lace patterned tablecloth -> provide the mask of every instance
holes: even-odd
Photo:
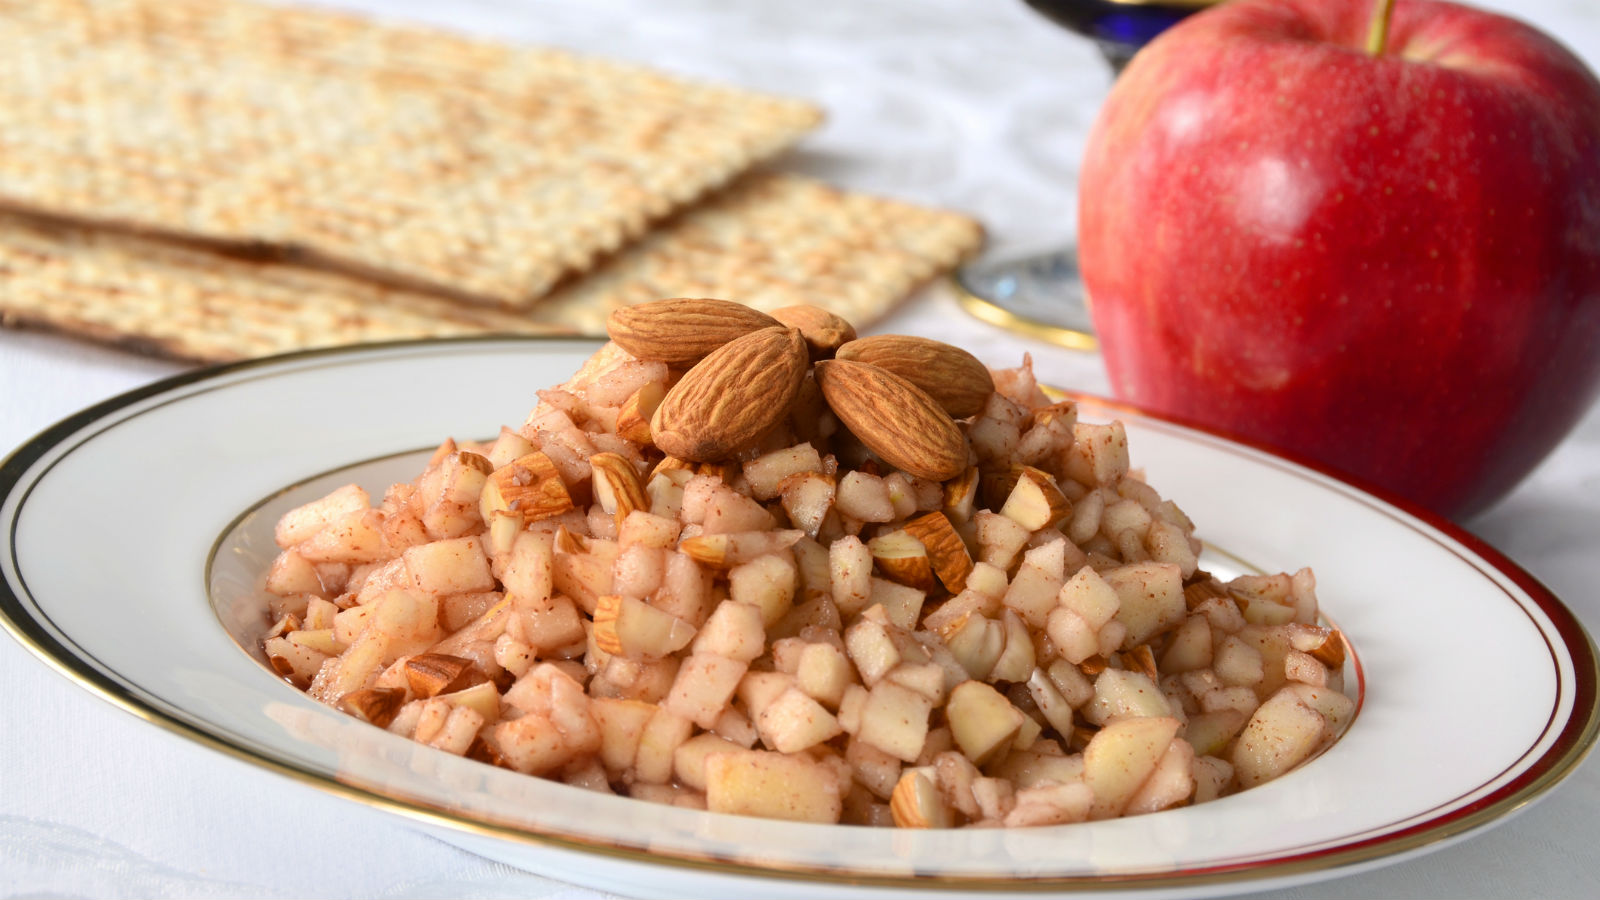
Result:
[[[1074,239],[1076,161],[1110,74],[1088,43],[1044,23],[1017,0],[904,0],[729,3],[722,0],[463,0],[327,0],[335,5],[533,43],[550,44],[817,101],[828,110],[829,123],[780,165],[845,185],[970,211],[989,229],[991,255],[1047,249]],[[424,835],[400,820],[251,768],[126,716],[60,677],[9,640],[0,643],[0,896],[597,897],[601,894],[487,861]],[[1600,764],[1591,759],[1554,794],[1500,829],[1409,862],[1277,895],[1281,897],[1571,897],[1600,895]],[[1468,525],[1562,596],[1593,632],[1600,629],[1600,412],[1597,407],[1563,446],[1509,499]],[[50,336],[0,332],[0,450],[8,450],[70,412],[179,368]],[[1031,353],[1043,380],[1096,393],[1108,390],[1099,358],[1021,338],[967,317],[945,290],[934,286],[875,329],[923,334],[961,343],[992,363]],[[1587,0],[1485,0],[1546,28],[1600,68],[1600,7]]]

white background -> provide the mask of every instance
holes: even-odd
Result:
[[[778,165],[848,186],[967,211],[985,222],[994,256],[1044,249],[1073,239],[1077,159],[1109,74],[1090,44],[1044,22],[1016,0],[819,0],[733,3],[714,0],[454,0],[346,0],[336,5],[523,42],[551,45],[656,66],[669,71],[815,100],[828,111],[828,124]],[[488,862],[423,835],[397,819],[327,796],[177,739],[114,709],[61,678],[7,639],[0,643],[0,896],[596,897],[600,894]],[[1564,897],[1600,895],[1600,765],[1592,759],[1550,796],[1500,829],[1408,863],[1275,896],[1290,897]],[[1600,414],[1599,408],[1515,494],[1466,526],[1549,585],[1595,632],[1600,619]],[[0,331],[0,453],[84,406],[183,368],[49,336]],[[997,366],[1031,352],[1042,379],[1101,394],[1108,390],[1098,357],[1018,338],[967,317],[937,286],[920,295],[875,330],[923,334],[960,343]],[[1600,7],[1589,0],[1490,0],[1479,4],[1513,13],[1557,36],[1600,69]]]

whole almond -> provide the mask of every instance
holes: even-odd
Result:
[[[914,476],[941,481],[960,475],[966,469],[968,458],[967,441],[948,413],[926,392],[907,379],[875,366],[849,360],[833,359],[816,363],[815,378],[830,408],[858,439],[886,462]]]
[[[698,462],[715,462],[730,458],[751,445],[786,418],[797,396],[809,362],[805,341],[798,330],[779,326],[757,330],[722,345],[691,368],[664,397],[650,423],[654,444],[667,455]]]
[[[954,418],[965,418],[982,412],[994,390],[993,380],[987,367],[973,355],[955,346],[931,339],[905,335],[876,335],[851,341],[838,349],[836,358],[874,365],[906,379],[928,393]]]
[[[806,340],[813,361],[833,357],[840,346],[856,339],[856,331],[848,321],[825,308],[803,304],[772,310],[771,315],[782,324],[799,329]]]
[[[717,299],[676,298],[648,302],[615,310],[607,318],[607,332],[612,341],[637,358],[663,362],[679,368],[691,366],[729,341],[760,329],[780,325],[773,317],[740,303]]]

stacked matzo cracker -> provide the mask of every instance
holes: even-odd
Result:
[[[730,296],[756,304],[830,302],[858,321],[874,318],[928,277],[970,252],[981,238],[976,224],[961,216],[843,192],[806,179],[749,171],[796,141],[821,118],[808,104],[673,79],[644,69],[317,11],[204,0],[0,0],[0,312],[4,323],[50,327],[184,359],[218,361],[313,346],[446,334],[598,332],[608,309],[679,293]]]

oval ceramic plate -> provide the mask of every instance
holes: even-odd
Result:
[[[1322,756],[1277,781],[1216,802],[1128,819],[1049,828],[935,832],[806,825],[709,814],[596,794],[460,759],[390,735],[312,702],[273,676],[246,650],[258,625],[254,580],[272,553],[271,524],[281,511],[352,480],[374,491],[412,477],[442,438],[484,439],[523,419],[540,387],[564,382],[596,346],[593,342],[489,339],[414,343],[294,355],[191,373],[118,397],[62,422],[18,450],[0,468],[4,623],[16,638],[68,677],[159,726],[254,764],[409,820],[468,849],[558,878],[631,894],[819,896],[832,893],[1200,896],[1310,881],[1396,861],[1494,824],[1549,790],[1581,760],[1597,733],[1596,656],[1587,635],[1555,597],[1500,555],[1450,525],[1403,511],[1331,477],[1246,446],[1089,397],[1080,400],[1084,419],[1124,421],[1135,465],[1197,522],[1217,571],[1315,569],[1324,611],[1351,639],[1356,661],[1347,673],[1363,704],[1347,735]]]

